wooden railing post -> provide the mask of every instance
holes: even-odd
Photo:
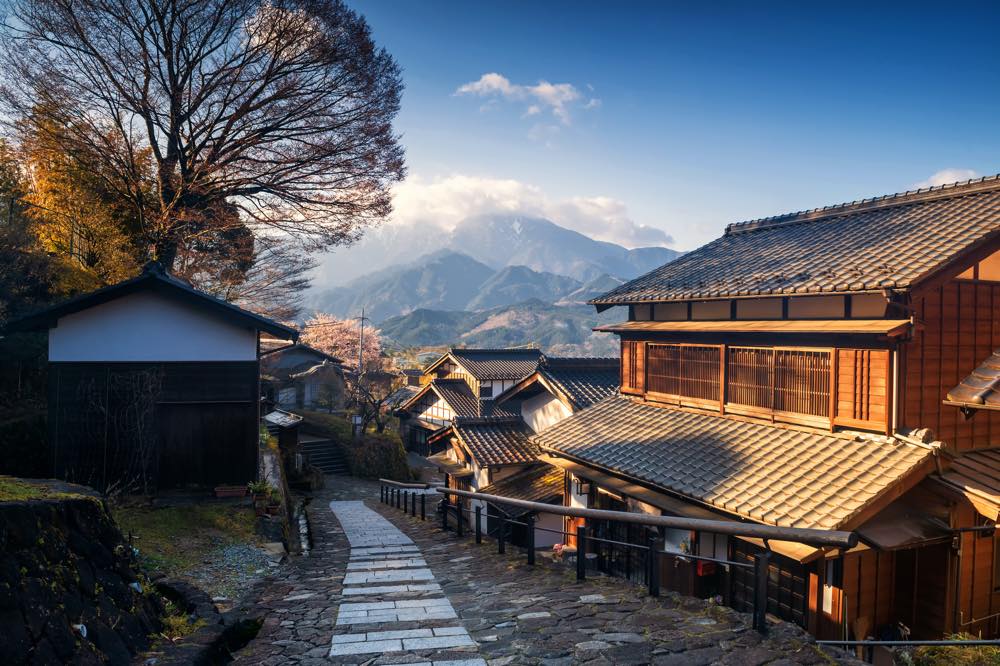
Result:
[[[770,551],[768,550],[754,555],[754,594],[753,617],[753,628],[762,634],[767,632],[766,616],[767,610],[767,589],[769,574]]]
[[[447,499],[443,499],[439,505],[440,510],[442,518],[442,527],[443,531],[448,531],[448,517],[449,503]]]
[[[506,549],[505,544],[506,530],[507,526],[506,515],[500,510],[499,522],[498,541],[498,553],[504,554]]]
[[[422,521],[426,520],[426,512],[425,508],[426,498],[426,493],[422,493],[420,496],[420,513]]]
[[[649,569],[648,570],[648,584],[650,597],[658,597],[660,594],[660,553],[662,549],[663,541],[654,535],[649,535],[647,542],[648,549],[647,553]]]
[[[583,581],[586,577],[585,566],[586,568],[586,527],[578,524],[576,533],[577,549],[576,556],[577,560],[576,565],[576,577],[578,581]]]
[[[535,539],[534,518],[531,514],[527,514],[525,520],[527,533],[526,537],[527,547],[527,564],[532,567],[535,563]]]
[[[482,507],[478,504],[475,508],[475,540],[476,544],[482,544],[482,528],[481,523]]]

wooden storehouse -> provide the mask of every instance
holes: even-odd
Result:
[[[101,489],[146,492],[183,487],[246,483],[257,477],[260,416],[260,339],[263,333],[279,339],[296,340],[297,331],[197,290],[153,264],[147,265],[140,276],[81,296],[9,324],[7,331],[48,329],[49,440],[54,461],[53,476]]]
[[[857,532],[861,544],[847,553],[772,541],[769,611],[824,637],[938,637],[960,631],[986,636],[1000,635],[1000,550],[995,525],[1000,509],[1000,413],[995,390],[1000,369],[993,352],[1000,347],[1000,178],[994,177],[731,225],[722,237],[592,301],[598,309],[627,305],[628,321],[600,328],[621,339],[620,393],[572,415],[532,437],[548,461],[566,470],[569,505]],[[675,590],[722,597],[736,609],[750,609],[752,583],[741,569],[678,563],[662,576]],[[665,549],[742,561],[765,546],[759,541],[669,530]],[[607,532],[613,539],[645,539],[645,535]],[[597,534],[618,527],[591,525]]]

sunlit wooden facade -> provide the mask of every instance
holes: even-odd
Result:
[[[862,544],[850,552],[823,552],[788,544],[773,544],[771,612],[827,638],[938,637],[960,631],[992,637],[1000,635],[1000,553],[994,528],[1000,508],[1000,440],[1000,410],[968,411],[946,403],[946,394],[1000,346],[1000,207],[1000,182],[992,178],[929,192],[911,193],[734,226],[724,238],[650,274],[593,301],[598,308],[628,305],[628,321],[601,328],[621,338],[621,394],[638,407],[615,407],[632,422],[591,436],[594,426],[574,426],[578,413],[535,441],[567,471],[567,504],[684,515],[857,531]],[[713,416],[711,440],[741,453],[720,465],[710,488],[697,478],[675,479],[669,451],[691,455],[683,445],[705,433],[651,422],[649,406],[684,414]],[[871,442],[874,451],[910,446],[908,464],[878,468],[884,483],[867,482],[876,474],[851,463],[859,474],[848,480],[837,466],[841,448],[805,460],[792,454],[796,438],[817,437],[825,432],[832,442]],[[662,575],[682,592],[721,595],[737,609],[746,607],[747,586],[738,573],[681,571],[674,565]],[[675,551],[744,560],[763,544],[692,533],[665,536]],[[727,433],[746,423],[763,424],[789,441],[785,471],[782,467],[783,447],[739,440]],[[824,488],[839,485],[857,506],[831,519],[822,497]],[[809,465],[808,483],[799,479],[777,505],[764,497],[769,489],[787,484],[802,465]],[[636,460],[636,453],[655,450],[668,462]],[[607,450],[635,445],[616,459]],[[755,464],[766,471],[739,476]]]

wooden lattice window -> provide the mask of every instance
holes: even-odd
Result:
[[[621,344],[621,392],[626,393],[640,394],[644,392],[645,386],[645,343],[636,341],[623,340]]]
[[[650,344],[647,351],[647,390],[651,393],[716,402],[720,401],[720,368],[721,350],[720,346]]]
[[[809,350],[737,347],[729,347],[727,362],[727,404],[774,412],[785,412],[824,417],[830,417],[830,373],[831,353],[825,350]]]

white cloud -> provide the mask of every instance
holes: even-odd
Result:
[[[585,97],[575,86],[569,83],[553,83],[543,80],[534,85],[525,85],[515,84],[501,74],[493,72],[482,75],[478,80],[460,85],[455,92],[456,95],[472,95],[481,97],[502,98],[506,100],[529,103],[523,116],[531,116],[539,114],[543,108],[548,109],[562,124],[569,125],[571,121],[570,108]],[[592,97],[581,107],[585,109],[593,109],[600,105],[600,100]],[[594,90],[588,83],[588,89]]]
[[[978,173],[971,169],[964,169],[949,168],[938,171],[925,180],[911,185],[909,189],[920,189],[934,186],[938,186],[971,179],[979,177]]]
[[[673,238],[663,229],[637,223],[629,216],[625,202],[610,197],[600,196],[553,199],[537,186],[512,179],[502,179],[456,174],[429,181],[414,175],[394,188],[392,223],[402,225],[433,224],[449,231],[465,218],[485,214],[503,214],[542,217],[596,239],[617,243],[629,247],[671,245]]]

